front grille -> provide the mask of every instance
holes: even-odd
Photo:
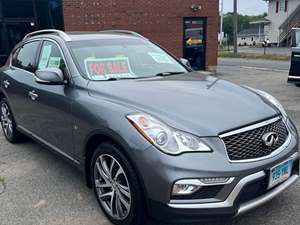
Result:
[[[266,156],[270,154],[277,149],[283,145],[286,140],[288,135],[288,131],[282,119],[267,125],[240,133],[231,135],[232,136],[227,136],[222,138],[226,147],[229,159],[234,161],[239,160],[247,160],[254,159]],[[264,144],[263,137],[267,132],[274,132],[278,135],[279,139],[278,139],[277,143],[270,147],[268,147]]]

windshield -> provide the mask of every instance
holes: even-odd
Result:
[[[80,69],[84,76],[92,80],[98,80],[103,81],[113,79],[132,79],[144,77],[149,77],[164,73],[184,73],[188,72],[186,68],[179,63],[172,57],[163,50],[149,41],[129,39],[117,39],[113,40],[103,40],[81,41],[77,41],[70,44],[71,51]]]

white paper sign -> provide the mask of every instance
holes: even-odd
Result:
[[[166,64],[174,64],[174,63],[170,57],[165,54],[161,53],[149,52],[148,53],[157,63]]]
[[[48,65],[48,68],[58,68],[60,67],[61,59],[60,57],[50,57]]]
[[[38,69],[45,69],[47,67],[48,63],[52,50],[52,45],[47,45],[49,46],[44,46],[42,50],[42,52],[40,60],[38,67]]]

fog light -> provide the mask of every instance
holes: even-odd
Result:
[[[175,184],[173,187],[173,189],[172,194],[175,195],[188,195],[193,193],[200,189],[200,186],[198,186],[190,184]]]
[[[192,194],[196,192],[202,187],[209,186],[213,186],[230,184],[234,179],[234,177],[214,177],[210,178],[191,179],[181,180],[180,180],[175,183],[172,190],[172,195],[188,195]]]
[[[203,178],[199,179],[201,183],[202,182],[205,185],[223,185],[228,184],[232,182],[234,178],[224,177],[216,177],[214,178]]]

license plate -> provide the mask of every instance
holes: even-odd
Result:
[[[279,184],[288,179],[291,175],[292,170],[293,160],[288,160],[286,161],[281,163],[275,166],[270,169],[270,173],[268,189],[269,189]]]

